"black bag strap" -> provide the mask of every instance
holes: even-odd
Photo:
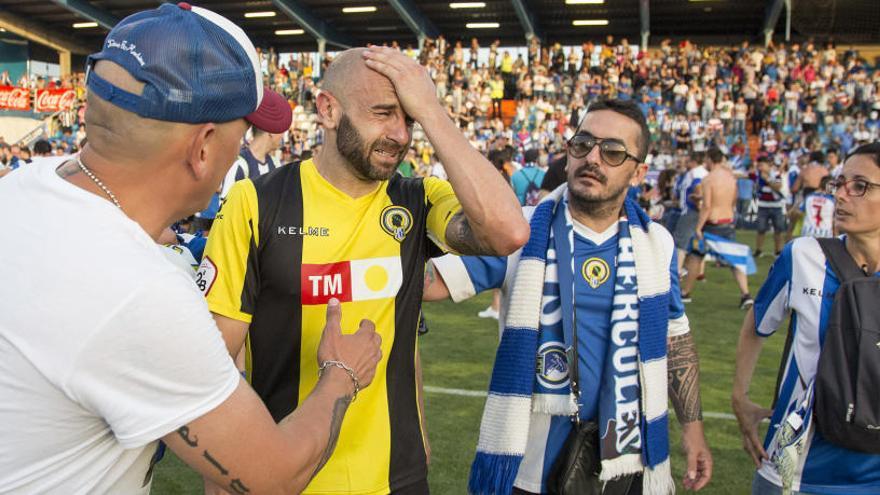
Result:
[[[575,397],[575,401],[577,408],[575,419],[576,423],[580,424],[580,395],[579,372],[579,365],[578,348],[579,344],[578,335],[578,326],[575,296],[576,287],[573,282],[572,287],[572,346],[568,354],[569,364],[569,374],[571,390]]]
[[[854,279],[866,277],[866,275],[856,263],[845,247],[845,243],[839,239],[833,237],[817,239],[821,248],[841,284]]]

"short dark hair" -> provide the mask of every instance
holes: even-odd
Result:
[[[642,163],[646,159],[650,138],[650,133],[645,116],[638,105],[633,100],[611,99],[600,98],[591,103],[588,107],[585,115],[594,111],[605,110],[609,110],[629,118],[638,124],[640,129],[639,135],[637,141],[638,151],[637,155]]]
[[[252,136],[254,139],[262,135],[268,134],[269,133],[265,131],[256,127],[257,126],[252,126]]]
[[[713,145],[707,152],[707,156],[709,160],[713,163],[720,163],[724,160],[725,156],[721,149]]]
[[[51,154],[52,150],[50,143],[46,140],[40,138],[34,145],[33,149],[34,153],[40,155]]]
[[[865,144],[858,147],[847,155],[846,160],[847,160],[854,156],[859,155],[868,155],[877,166],[880,166],[880,141],[876,142]]]

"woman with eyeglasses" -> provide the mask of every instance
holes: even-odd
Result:
[[[880,493],[880,455],[859,452],[839,446],[827,440],[815,427],[812,417],[811,383],[815,378],[834,298],[840,283],[817,240],[812,237],[801,237],[787,244],[773,266],[742,326],[738,347],[732,401],[743,439],[743,447],[755,463],[757,470],[752,486],[753,495],[773,495],[782,493],[782,485],[788,485],[796,494]],[[880,141],[858,147],[846,159],[841,174],[828,186],[835,199],[834,223],[842,234],[838,239],[865,274],[880,276]],[[766,409],[750,400],[748,396],[750,382],[765,338],[773,334],[790,316],[789,331],[791,341],[782,357],[782,366],[773,409]],[[770,426],[763,443],[758,437],[759,423],[765,418],[770,418]]]

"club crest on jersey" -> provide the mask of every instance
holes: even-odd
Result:
[[[536,375],[537,379],[542,386],[549,389],[559,389],[568,385],[569,377],[569,367],[564,345],[559,342],[550,341],[541,345],[538,350]]]
[[[589,285],[594,289],[596,289],[608,280],[610,272],[607,262],[603,259],[594,257],[585,261],[582,268],[582,275]]]
[[[380,223],[383,230],[399,242],[403,242],[406,236],[412,228],[413,222],[412,216],[408,209],[404,207],[396,205],[391,205],[383,209],[380,218]]]

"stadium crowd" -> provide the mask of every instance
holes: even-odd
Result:
[[[468,46],[460,41],[452,43],[442,37],[426,40],[421,52],[408,45],[403,51],[427,67],[437,89],[437,96],[473,146],[485,153],[506,148],[508,153],[496,153],[496,164],[508,177],[525,163],[525,150],[539,150],[538,164],[544,167],[563,151],[564,142],[571,136],[587,105],[598,98],[634,99],[645,114],[652,137],[647,162],[651,170],[684,169],[686,153],[703,153],[714,145],[726,152],[734,167],[745,172],[758,156],[766,156],[779,175],[792,174],[786,189],[793,185],[798,168],[808,163],[809,152],[824,151],[832,168],[840,164],[839,158],[859,144],[876,141],[880,135],[880,71],[874,71],[856,51],[837,51],[831,42],[821,46],[813,42],[771,45],[765,49],[746,42],[731,47],[701,47],[685,40],[677,43],[665,39],[656,50],[641,51],[624,39],[617,41],[610,36],[602,43],[585,42],[582,47],[540,46],[536,40],[528,48],[526,57],[492,42],[487,55],[474,38]],[[271,49],[258,50],[265,84],[287,97],[294,109],[294,123],[275,154],[275,162],[282,163],[308,156],[324,141],[313,104],[331,53],[315,68],[315,58],[304,54],[283,57]],[[55,154],[75,153],[85,135],[82,101],[72,111],[63,112],[48,139]],[[415,129],[412,149],[401,170],[406,175],[445,177],[444,171],[423,131]],[[18,82],[29,87],[77,87],[82,97],[82,74],[59,80],[39,78]],[[0,142],[2,166],[15,166],[17,152]],[[516,102],[503,116],[500,111],[503,98]],[[751,193],[744,183],[743,200]],[[26,162],[31,150],[21,149]]]

